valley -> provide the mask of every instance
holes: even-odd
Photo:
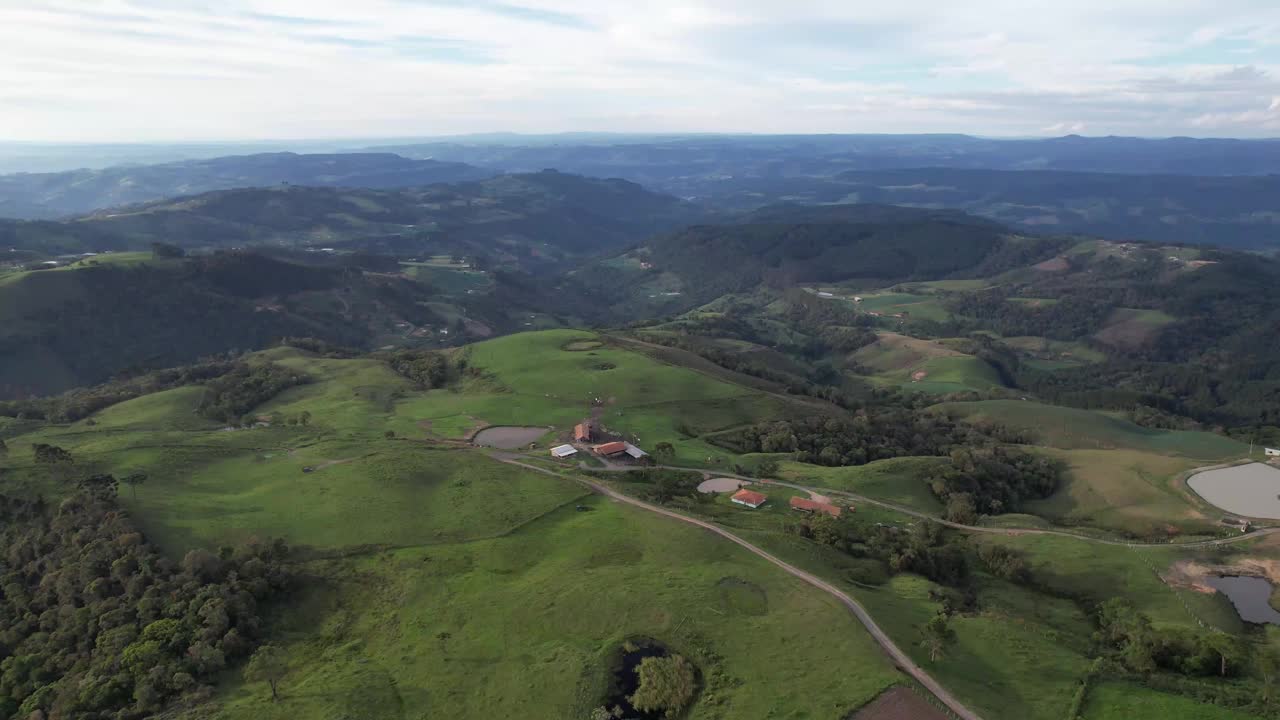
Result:
[[[422,186],[228,188],[62,219],[3,223],[12,258],[0,270],[0,504],[20,522],[0,538],[0,717],[221,719],[278,718],[565,717],[586,720],[813,718],[1104,720],[1147,706],[1177,718],[1264,718],[1273,715],[1280,629],[1263,610],[1279,607],[1280,522],[1265,509],[1266,485],[1235,486],[1280,443],[1278,262],[1262,252],[1029,232],[954,210],[883,205],[770,205],[739,213],[692,203],[624,182],[541,171]],[[59,558],[77,557],[82,536],[66,522],[86,506],[114,518],[69,580],[50,590],[37,546]],[[178,586],[166,604],[138,589],[158,571]],[[139,546],[166,560],[156,568],[136,561]],[[70,608],[108,607],[99,618]]]

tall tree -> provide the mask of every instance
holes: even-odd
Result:
[[[278,701],[279,697],[278,688],[279,683],[287,673],[288,668],[286,659],[282,650],[275,645],[267,644],[259,648],[251,658],[244,672],[245,679],[251,682],[267,682],[271,689],[273,701]]]
[[[920,644],[928,651],[930,662],[936,662],[944,657],[947,649],[956,642],[956,634],[949,624],[946,614],[938,613],[922,629],[923,638]]]
[[[131,496],[136,501],[137,486],[145,483],[148,477],[145,473],[133,473],[122,478],[121,482],[131,488]]]

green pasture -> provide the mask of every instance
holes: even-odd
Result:
[[[605,694],[607,655],[631,636],[653,637],[698,663],[706,685],[688,718],[844,717],[900,678],[869,637],[834,599],[788,576],[738,547],[696,529],[596,498],[586,501],[586,513],[570,507],[550,513],[505,537],[312,563],[303,569],[314,578],[305,594],[282,615],[279,635],[291,662],[280,703],[271,703],[266,686],[230,680],[203,717],[224,720],[288,718],[411,717],[489,718],[498,717],[584,718]]]
[[[1247,445],[1213,433],[1192,431],[1178,431],[1144,428],[1124,419],[1093,411],[1019,400],[990,400],[971,402],[945,403],[933,406],[937,410],[971,419],[990,419],[1012,427],[1025,429],[1035,434],[1039,443],[1062,449],[1128,449],[1212,461],[1241,458],[1247,454]]]

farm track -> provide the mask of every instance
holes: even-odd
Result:
[[[832,584],[775,556],[718,525],[639,500],[582,475],[572,477],[524,462],[525,457],[514,453],[493,452],[489,454],[495,460],[547,475],[576,480],[601,495],[622,503],[707,530],[736,544],[806,583],[831,595],[839,601],[867,631],[898,668],[917,681],[961,720],[981,720],[980,716],[961,702],[908,656],[875,621],[867,610],[855,599]],[[1263,529],[1233,537],[1178,543],[1143,543],[1096,537],[1067,531],[1036,528],[998,528],[966,525],[945,520],[940,517],[892,503],[841,490],[806,486],[782,481],[757,479],[726,472],[708,473],[697,469],[658,465],[659,469],[702,472],[751,482],[787,487],[811,494],[821,493],[881,507],[913,517],[965,532],[1010,536],[1027,535],[1053,535],[1111,546],[1132,548],[1204,548],[1239,543],[1280,532],[1280,527]],[[603,468],[577,468],[599,472],[624,473],[646,469],[645,467],[623,466],[609,463]]]
[[[788,563],[717,525],[678,513],[631,497],[585,477],[576,477],[575,479],[591,488],[595,492],[616,501],[705,529],[734,543],[780,568],[789,574],[835,597],[866,629],[899,669],[908,674],[923,686],[962,720],[981,720],[981,716],[968,708],[910,659],[879,626],[864,607],[850,596],[833,585],[810,573]],[[494,456],[495,460],[556,477],[566,477],[561,474],[510,458]]]
[[[711,474],[722,477],[730,477],[747,482],[787,487],[805,492],[847,498],[857,502],[878,506],[916,518],[931,521],[950,528],[966,532],[1011,536],[1022,535],[1053,535],[1113,546],[1136,548],[1194,548],[1213,547],[1238,543],[1280,533],[1280,527],[1265,528],[1231,537],[1177,543],[1173,542],[1160,543],[1140,542],[1100,537],[1063,530],[1032,528],[975,526],[952,522],[937,516],[900,505],[842,490],[807,486],[776,480],[752,478],[728,472],[717,472]],[[644,469],[640,467],[611,465],[601,468],[591,468],[597,472],[628,472]],[[658,469],[704,472],[693,468],[657,465]]]

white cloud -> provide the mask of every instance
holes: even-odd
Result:
[[[403,136],[507,130],[537,132],[569,130],[821,132],[952,131],[1017,135],[1083,132],[1154,135],[1217,132],[1238,135],[1274,135],[1280,88],[1280,5],[1270,0],[1080,0],[1027,7],[1026,0],[976,0],[968,3],[777,0],[415,0],[224,0],[217,4],[182,0],[0,0],[0,139],[124,140]]]

